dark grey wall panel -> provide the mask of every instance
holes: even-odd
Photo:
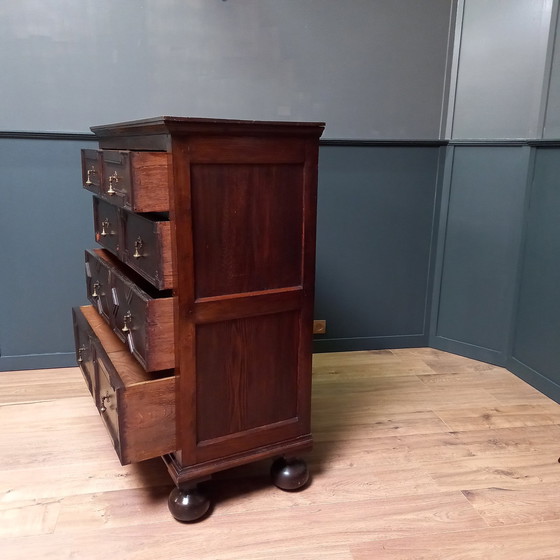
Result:
[[[473,146],[456,146],[450,149],[450,156],[442,205],[444,209],[439,252],[438,276],[436,280],[435,313],[431,343],[437,348],[464,353],[472,357],[496,363],[504,363],[510,335],[524,206],[529,151],[527,147]]]
[[[381,146],[357,147],[322,146],[320,150],[320,181],[317,272],[317,308],[315,316],[328,321],[328,334],[317,341],[318,350],[342,350],[423,345],[427,343],[427,306],[429,302],[429,276],[440,147]],[[0,164],[3,169],[0,192],[0,234],[7,242],[2,245],[2,274],[0,278],[0,370],[66,366],[74,364],[70,311],[72,306],[86,303],[84,283],[83,249],[94,246],[91,219],[91,196],[81,188],[79,149],[87,145],[86,141],[0,139]]]
[[[68,365],[73,362],[72,343],[71,306],[85,303],[83,249],[92,244],[91,197],[86,195],[81,187],[80,150],[87,142],[13,139],[0,139],[0,234],[1,244],[0,305],[0,370]]]
[[[34,0],[0,1],[0,65],[2,69],[0,130],[87,131],[91,125],[169,114],[189,116],[280,120],[315,120],[327,122],[326,138],[438,138],[445,86],[449,29],[455,0],[266,0],[143,0],[60,0],[40,3]]]
[[[316,346],[317,351],[336,351],[425,345],[427,341],[427,311],[429,287],[429,277],[440,147],[322,147],[320,154],[316,303],[315,318],[327,320],[327,334],[317,339]]]
[[[512,369],[526,379],[560,401],[560,191],[559,187],[560,167],[560,148],[538,148],[536,152],[522,267],[519,292],[515,334],[512,351],[513,364]]]

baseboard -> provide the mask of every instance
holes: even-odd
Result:
[[[560,403],[560,385],[542,375],[530,367],[513,357],[508,360],[507,369],[524,381],[555,401]]]
[[[499,351],[467,343],[454,340],[439,336],[435,336],[430,339],[429,344],[430,347],[480,361],[503,367],[506,367],[506,357],[504,353]]]
[[[74,352],[68,353],[36,354],[31,355],[11,356],[0,356],[0,372],[13,371],[17,371],[35,369],[46,369],[72,367],[77,365],[76,360],[76,356]]]
[[[338,352],[391,349],[424,347],[428,345],[428,339],[427,335],[420,334],[418,335],[403,335],[376,337],[336,338],[315,338],[313,347],[314,353]]]

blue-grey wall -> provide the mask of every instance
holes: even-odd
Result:
[[[443,153],[437,142],[403,144],[391,142],[368,145],[322,145],[320,149],[316,318],[327,319],[328,334],[317,337],[316,351],[331,351],[427,345],[428,341],[429,310],[438,189]],[[0,138],[0,165],[3,171],[1,179],[0,235],[11,242],[3,245],[0,282],[0,371],[74,365],[70,307],[87,303],[85,292],[83,250],[94,246],[92,220],[91,195],[81,188],[79,149],[96,144],[83,140]]]
[[[46,2],[19,0],[0,2],[0,65],[2,69],[0,130],[86,131],[92,125],[163,115],[185,115],[198,117],[326,121],[326,137],[359,139],[394,138],[439,138],[448,59],[449,26],[455,7],[454,0],[270,0],[50,0]]]
[[[71,140],[13,139],[0,138],[0,235],[1,243],[0,306],[0,370],[53,367],[70,365],[75,362],[72,351],[72,327],[68,307],[85,303],[83,249],[91,244],[93,228],[91,213],[91,197],[84,196],[81,189],[80,148],[87,146],[87,142]]]
[[[535,147],[524,243],[518,293],[517,307],[511,353],[508,365],[510,369],[535,386],[560,402],[560,219],[560,190],[559,186],[560,168],[560,145],[553,147]]]
[[[559,25],[558,13],[559,9],[559,4],[557,0],[553,4],[552,27],[550,37],[556,39],[550,41],[549,45],[547,61],[548,65],[549,79],[546,85],[543,103],[544,107],[543,124],[543,138],[548,139],[556,139],[560,138],[560,54]]]
[[[431,271],[435,234],[438,185],[443,149],[436,146],[411,145],[353,147],[325,146],[320,151],[316,301],[315,317],[327,320],[327,334],[316,338],[316,349],[320,351],[357,350],[427,345],[431,287]]]
[[[427,345],[503,365],[560,401],[557,342],[560,338],[560,270],[556,262],[560,202],[557,191],[560,127],[560,34],[558,30],[558,0],[348,0],[343,4],[337,0],[218,0],[166,1],[54,0],[42,6],[33,0],[0,3],[0,64],[3,70],[0,128],[0,234],[3,238],[0,283],[0,370],[73,364],[69,307],[84,303],[82,251],[92,245],[90,196],[80,188],[79,148],[92,143],[86,136],[48,135],[48,131],[84,131],[91,125],[163,114],[280,120],[326,120],[326,140],[320,148],[316,319],[327,319],[327,333],[315,339],[319,351]]]
[[[434,347],[498,364],[505,364],[514,308],[514,299],[523,221],[529,150],[527,146],[481,144],[475,145],[450,145],[447,155],[436,274],[431,343]]]
[[[456,62],[453,75],[455,93],[450,99],[453,109],[449,114],[448,138],[456,139],[478,139],[533,138],[540,137],[543,89],[548,82],[547,67],[547,54],[550,44],[553,0],[461,0],[459,4],[455,42]]]
[[[450,139],[443,184],[440,224],[436,262],[430,344],[435,347],[505,366],[559,401],[560,371],[558,364],[560,293],[560,270],[556,262],[560,201],[557,196],[559,147],[546,147],[548,139],[559,139],[560,59],[557,0],[461,0],[458,4],[447,129]]]
[[[43,4],[30,0],[0,3],[0,52],[2,107],[0,114],[1,220],[3,247],[0,293],[0,370],[73,364],[69,308],[84,302],[82,251],[94,243],[91,228],[91,197],[80,188],[79,150],[88,140],[68,140],[58,132],[86,132],[89,126],[162,114],[277,120],[325,120],[325,139],[350,139],[354,146],[322,146],[320,158],[318,313],[328,320],[328,334],[317,343],[322,348],[351,349],[363,338],[369,344],[392,340],[394,344],[425,343],[435,193],[438,164],[438,147],[415,146],[413,139],[439,140],[446,120],[455,0],[347,0],[343,4],[337,0],[165,0],[83,0],[56,0]],[[406,139],[407,145],[356,147],[355,141]],[[360,298],[369,305],[384,304],[383,315],[365,313]],[[333,299],[333,291],[341,282],[349,285]],[[384,293],[391,282],[392,312]],[[344,256],[348,268],[343,272],[340,261]]]

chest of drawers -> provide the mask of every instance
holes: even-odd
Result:
[[[206,514],[209,504],[196,485],[216,472],[262,459],[275,458],[271,471],[274,484],[290,491],[306,484],[307,468],[298,455],[311,447],[310,416],[318,141],[324,126],[320,123],[261,122],[162,117],[91,128],[99,141],[99,149],[82,151],[83,184],[94,196],[95,239],[101,247],[85,252],[85,278],[91,306],[74,309],[76,356],[89,389],[123,464],[162,455],[176,486],[169,497],[170,512],[179,520],[192,521]]]

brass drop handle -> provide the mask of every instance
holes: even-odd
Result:
[[[82,363],[84,361],[83,354],[86,350],[86,348],[85,346],[81,346],[78,350],[78,363]]]
[[[95,281],[93,285],[93,290],[91,296],[91,297],[96,298],[100,297],[97,291],[101,286],[100,282],[99,281]]]
[[[135,250],[133,256],[135,258],[140,258],[143,256],[140,252],[140,251],[143,247],[143,242],[140,236],[139,235],[137,239],[135,242],[134,247],[135,245]]]
[[[93,183],[91,180],[91,175],[95,174],[97,173],[94,167],[91,167],[93,168],[87,170],[87,178],[85,184],[87,186],[89,186],[93,184]]]
[[[109,177],[109,186],[107,192],[107,194],[111,195],[116,194],[116,192],[113,188],[113,182],[116,183],[120,180],[119,179],[117,172],[116,171],[110,176]]]
[[[109,234],[107,230],[109,229],[110,225],[110,223],[108,219],[106,217],[101,224],[102,225],[102,229],[100,235],[102,236],[106,236]]]
[[[105,397],[104,395],[101,399],[101,405],[99,409],[101,413],[107,412],[106,411],[107,409],[105,405],[105,401],[109,401],[110,400],[110,396],[108,392]]]
[[[129,310],[127,312],[123,317],[123,321],[124,325],[121,329],[123,333],[127,333],[131,331],[130,330],[128,326],[132,320],[132,316]]]

